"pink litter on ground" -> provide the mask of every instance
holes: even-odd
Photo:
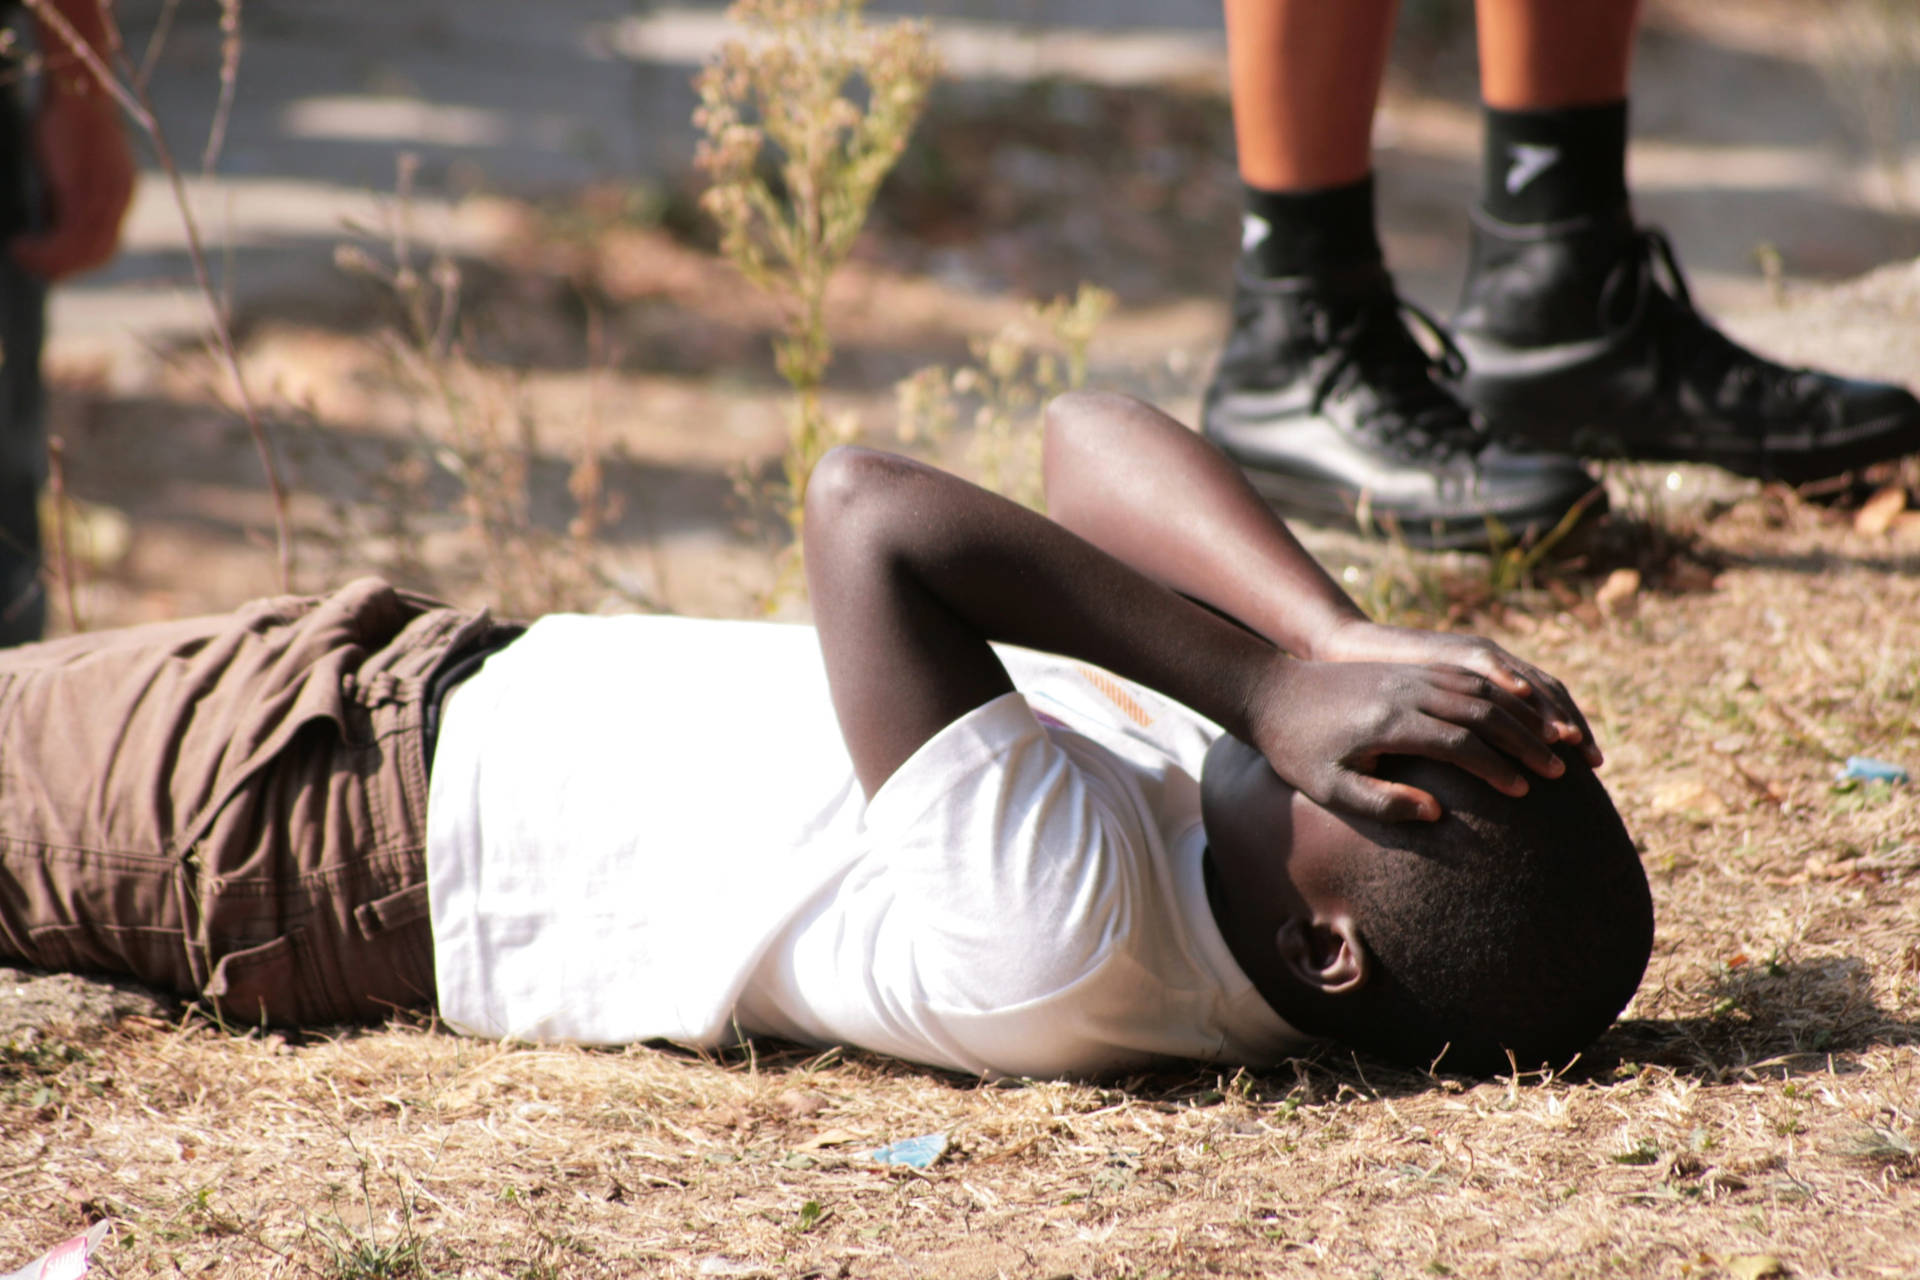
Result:
[[[63,1241],[41,1257],[13,1272],[0,1276],[0,1280],[78,1280],[87,1274],[92,1253],[97,1249],[109,1230],[109,1224],[103,1220],[82,1234]]]

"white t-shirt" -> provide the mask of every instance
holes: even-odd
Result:
[[[659,1038],[710,1046],[761,1032],[819,1045],[847,1044],[970,1073],[1048,1076],[1129,1068],[1172,1057],[1263,1065],[1305,1045],[1251,987],[1216,926],[1204,894],[1198,768],[1217,727],[1176,703],[1095,668],[1014,648],[1000,651],[1019,689],[960,717],[928,741],[866,802],[837,727],[816,637],[808,626],[659,617],[553,616],[491,658],[449,701],[434,760],[428,816],[428,865],[440,1011],[452,1026],[477,1035],[603,1043]]]

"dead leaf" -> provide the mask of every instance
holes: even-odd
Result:
[[[1603,615],[1626,618],[1632,616],[1637,607],[1637,596],[1641,586],[1641,575],[1636,569],[1623,567],[1612,571],[1596,592],[1594,600]]]
[[[1693,814],[1708,817],[1724,816],[1729,810],[1727,803],[1720,795],[1705,784],[1695,779],[1676,779],[1655,789],[1650,799],[1656,812]]]
[[[1810,879],[1838,880],[1855,878],[1879,882],[1882,878],[1877,868],[1861,865],[1855,860],[1842,858],[1826,861],[1810,855],[1805,862],[1805,875]]]
[[[796,1150],[807,1151],[833,1146],[843,1145],[859,1140],[859,1136],[846,1129],[838,1128],[830,1128],[821,1131],[797,1145]]]
[[[1788,791],[1784,786],[1775,780],[1758,775],[1744,764],[1739,757],[1747,742],[1746,736],[1735,734],[1711,743],[1713,750],[1724,756],[1733,774],[1759,797],[1775,804],[1783,806],[1787,803]]]
[[[1669,568],[1666,577],[1666,584],[1677,592],[1701,592],[1715,589],[1718,585],[1718,575],[1709,567],[1689,561],[1680,561]]]
[[[1775,1256],[1760,1254],[1730,1256],[1725,1265],[1728,1272],[1738,1280],[1765,1280],[1769,1277],[1782,1277],[1791,1274],[1785,1264]]]
[[[1889,485],[1882,488],[1864,503],[1855,514],[1853,524],[1856,533],[1871,537],[1883,536],[1906,507],[1906,495],[1904,487],[1899,485]]]
[[[1684,1181],[1698,1178],[1706,1169],[1705,1162],[1692,1153],[1680,1153],[1673,1157],[1668,1164],[1666,1175],[1667,1181]]]
[[[817,1115],[827,1106],[829,1101],[825,1095],[811,1090],[788,1089],[781,1092],[773,1100],[773,1107],[790,1118],[801,1119]]]

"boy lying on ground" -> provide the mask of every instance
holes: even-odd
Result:
[[[434,1003],[453,1028],[482,1035],[608,1043],[657,1038],[713,1046],[745,1032],[865,1048],[967,1073],[1088,1074],[1180,1057],[1260,1066],[1325,1036],[1418,1067],[1481,1071],[1564,1063],[1608,1025],[1636,989],[1652,945],[1651,899],[1636,853],[1592,767],[1599,752],[1561,684],[1487,641],[1369,624],[1210,445],[1145,405],[1115,396],[1073,396],[1051,407],[1046,446],[1050,521],[928,466],[845,448],[820,464],[807,497],[804,549],[817,627],[659,617],[549,617],[524,630],[362,581],[328,598],[266,600],[232,615],[73,637],[0,655],[0,957],[45,968],[116,972],[209,1001],[233,1021],[302,1024],[383,1018],[394,1006]]]

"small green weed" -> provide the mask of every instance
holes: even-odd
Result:
[[[1650,1165],[1658,1161],[1661,1152],[1658,1144],[1649,1138],[1642,1138],[1626,1150],[1612,1154],[1609,1158],[1613,1163],[1632,1166],[1641,1166]]]
[[[364,1238],[354,1238],[343,1242],[324,1237],[330,1252],[329,1271],[338,1280],[394,1280],[425,1275],[419,1255],[419,1242],[413,1239],[391,1242],[380,1242]]]
[[[1884,779],[1865,780],[1850,778],[1834,782],[1830,787],[1830,807],[1835,814],[1850,814],[1877,808],[1892,800],[1896,785]]]
[[[307,1231],[319,1240],[327,1256],[327,1273],[336,1280],[431,1280],[431,1273],[423,1259],[421,1241],[413,1229],[413,1198],[397,1173],[391,1177],[399,1202],[399,1237],[385,1240],[376,1230],[377,1215],[372,1188],[372,1163],[348,1134],[341,1135],[357,1159],[359,1197],[367,1222],[363,1228],[348,1227],[333,1204],[331,1229],[307,1223]],[[336,1200],[339,1188],[329,1187],[329,1201]]]
[[[28,1032],[27,1038],[0,1043],[0,1106],[18,1106],[37,1109],[54,1105],[76,1089],[87,1088],[100,1092],[89,1070],[94,1064],[94,1056],[82,1048],[60,1040],[47,1040]]]

